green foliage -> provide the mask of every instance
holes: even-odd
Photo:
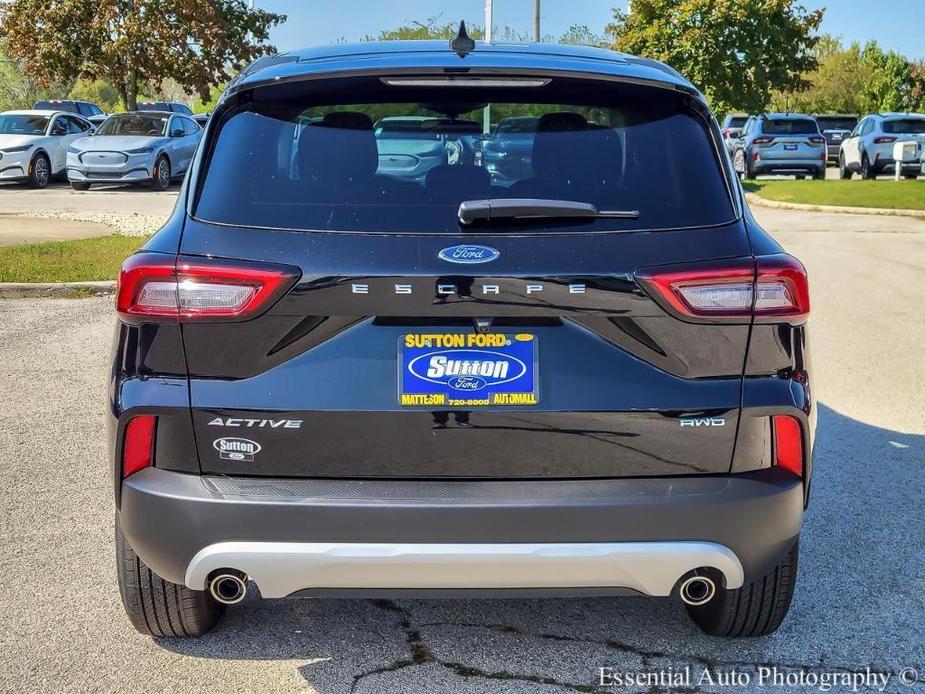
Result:
[[[922,110],[925,106],[925,62],[913,63],[894,51],[885,52],[875,41],[862,46],[856,41],[845,48],[837,37],[825,36],[820,40],[819,65],[817,69],[806,74],[807,88],[774,93],[770,109],[814,113],[850,113],[860,115],[881,111]]]
[[[456,36],[459,26],[458,21],[444,22],[442,13],[421,21],[411,21],[395,28],[381,31],[375,36],[367,35],[363,41],[450,39]],[[548,34],[541,37],[542,42],[608,47],[605,37],[595,33],[587,26],[573,24],[559,37]],[[519,30],[509,26],[498,27],[493,25],[492,41],[506,43],[526,43],[535,40],[531,32]],[[476,40],[482,40],[484,36],[484,29],[481,25],[466,23],[467,33]]]
[[[773,90],[790,90],[803,85],[803,73],[814,69],[818,63],[814,51],[818,38],[815,34],[822,20],[823,10],[808,12],[794,0],[633,0],[631,13],[614,10],[614,22],[607,27],[614,49],[663,61],[675,68],[693,82],[707,97],[715,111],[762,111],[767,107]]]
[[[562,44],[591,46],[605,48],[609,48],[609,43],[605,37],[592,31],[588,26],[573,24],[566,31],[557,41]]]
[[[109,81],[102,79],[78,79],[66,97],[71,99],[88,101],[97,104],[105,113],[111,113],[121,109],[121,102],[119,92]]]
[[[140,90],[146,86],[156,90],[165,79],[173,79],[188,91],[209,100],[211,88],[229,80],[233,71],[239,70],[255,58],[274,49],[266,44],[270,27],[285,20],[285,16],[259,10],[249,10],[244,0],[71,0],[51,3],[46,0],[10,0],[0,6],[0,34],[10,55],[21,62],[24,70],[40,86],[72,82],[79,78],[108,80],[118,91],[121,100],[127,109],[135,109]]]
[[[363,41],[412,40],[443,39],[448,40],[456,36],[459,26],[459,22],[442,22],[442,15],[438,14],[423,21],[414,21],[396,28],[381,31],[375,36],[366,36]],[[484,37],[484,30],[480,26],[467,24],[467,32],[470,37],[479,40]]]
[[[36,81],[24,73],[21,62],[10,57],[6,51],[4,44],[0,40],[0,111],[30,108],[36,100],[54,97],[52,90],[40,88]]]

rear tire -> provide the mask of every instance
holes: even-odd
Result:
[[[840,179],[845,180],[850,180],[853,176],[852,172],[848,169],[845,161],[844,154],[839,154],[839,175]]]
[[[86,191],[90,189],[91,185],[90,183],[74,181],[71,181],[70,184],[73,189],[77,191]]]
[[[739,150],[736,154],[736,161],[738,162],[741,169],[741,174],[742,180],[752,180],[755,178],[755,174],[751,167],[749,159],[745,150]]]
[[[873,172],[870,165],[869,159],[865,153],[862,158],[861,169],[861,178],[864,180],[873,180],[877,177]]]
[[[798,537],[792,548],[776,567],[766,575],[739,589],[729,590],[719,587],[714,598],[703,606],[687,606],[688,612],[695,623],[706,633],[713,636],[730,637],[754,637],[768,635],[777,630],[787,613],[795,590],[798,566],[799,542]]]
[[[918,174],[905,174],[903,175],[906,180],[917,180],[918,178]]]
[[[120,592],[125,610],[132,624],[140,633],[156,637],[173,637],[198,636],[206,633],[214,627],[224,611],[224,606],[217,602],[205,591],[196,591],[167,581],[154,574],[134,552],[124,536],[118,516],[115,525],[117,575]]]

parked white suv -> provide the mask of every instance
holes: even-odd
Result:
[[[53,176],[64,174],[68,146],[73,142],[92,133],[94,128],[90,122],[77,114],[46,110],[23,110],[0,113],[0,181],[23,181],[34,187],[45,188]]]
[[[880,113],[869,115],[862,119],[848,137],[843,140],[839,154],[839,167],[841,179],[850,179],[855,172],[860,172],[862,179],[872,179],[882,173],[893,173],[895,164],[893,156],[894,143],[902,141],[918,142],[918,158],[902,163],[902,175],[908,179],[916,179],[921,170],[922,154],[925,143],[925,114],[915,113]]]

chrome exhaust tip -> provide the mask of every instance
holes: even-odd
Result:
[[[706,576],[698,575],[693,575],[684,580],[680,586],[679,591],[681,599],[685,604],[692,606],[697,606],[706,604],[716,595],[716,584],[712,579]]]
[[[222,604],[229,605],[237,604],[243,600],[247,592],[246,577],[242,572],[230,569],[224,569],[215,573],[209,582],[209,591],[212,597],[218,602]]]

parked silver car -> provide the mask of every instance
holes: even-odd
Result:
[[[826,141],[813,118],[804,115],[772,113],[749,117],[743,128],[742,137],[735,141],[731,153],[735,169],[744,179],[751,179],[760,174],[793,174],[799,179],[809,175],[817,179],[824,179],[827,158]]]
[[[89,121],[75,114],[51,110],[33,110],[8,111],[0,114],[0,181],[21,181],[38,188],[44,188],[54,176],[62,175],[65,169],[67,149],[71,143],[93,132],[93,126]]]
[[[903,163],[901,172],[904,177],[910,179],[916,178],[920,174],[925,146],[925,114],[917,113],[879,113],[866,116],[842,142],[839,155],[839,170],[841,178],[848,179],[857,171],[863,179],[872,179],[883,173],[893,173],[895,169],[895,161],[893,155],[894,144],[899,141],[917,142],[917,158]]]
[[[168,112],[130,112],[110,116],[93,136],[76,141],[67,149],[67,177],[75,190],[88,190],[93,183],[148,183],[157,190],[166,189],[172,180],[183,175],[189,166],[200,139],[202,128],[189,117]]]

